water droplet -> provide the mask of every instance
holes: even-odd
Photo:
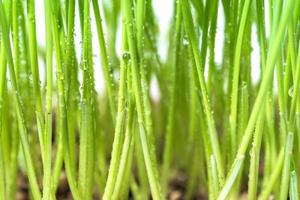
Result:
[[[189,41],[187,36],[185,35],[183,38],[183,44],[184,46],[188,46],[189,45]]]
[[[127,63],[130,59],[130,53],[126,51],[122,54],[122,57]]]
[[[28,79],[29,77],[29,81],[32,82],[33,80],[32,74],[30,72]]]
[[[247,89],[248,85],[247,82],[243,81],[242,84],[242,89]]]
[[[287,63],[285,61],[283,64],[284,69],[285,68],[287,67]]]
[[[288,95],[291,97],[293,97],[294,93],[294,89],[293,86],[291,86],[288,91]]]

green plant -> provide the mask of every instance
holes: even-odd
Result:
[[[243,194],[249,199],[267,199],[272,195],[276,199],[298,199],[300,140],[300,28],[300,1],[286,0],[263,1],[259,0],[173,0],[173,13],[169,27],[159,27],[161,18],[155,16],[156,6],[151,0],[64,0],[44,0],[43,16],[36,15],[37,8],[35,0],[0,0],[0,200],[15,199],[19,191],[17,181],[25,177],[30,193],[26,194],[28,198],[48,200],[62,198],[60,192],[66,174],[68,195],[75,199],[148,199],[172,199],[175,194],[184,199],[194,199],[198,193],[208,199],[239,199]],[[39,43],[39,27],[35,20],[42,16],[45,23],[45,48]],[[257,37],[260,66],[252,64],[253,37]],[[168,36],[163,42],[159,42],[159,28],[168,29]],[[104,79],[104,91],[99,92],[95,82]],[[156,79],[159,98],[151,94]],[[161,46],[167,46],[166,59],[161,56]],[[221,35],[225,36],[222,48],[216,37]],[[222,52],[223,56],[221,63],[216,61],[217,52]],[[220,20],[224,18],[224,32],[220,32]],[[254,70],[261,72],[257,78],[252,75]],[[94,72],[98,67],[102,69],[103,75]],[[183,187],[178,189],[171,186],[179,183]],[[120,28],[122,37],[117,36]],[[100,65],[94,63],[100,59]]]

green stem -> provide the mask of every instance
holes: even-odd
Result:
[[[201,63],[201,59],[198,51],[196,35],[194,29],[193,20],[189,3],[185,0],[181,0],[182,7],[183,19],[185,27],[185,31],[188,35],[189,39],[192,49],[194,60],[195,60],[198,77],[201,91],[201,101],[203,105],[206,118],[206,123],[207,123],[210,142],[213,154],[214,155],[217,167],[219,180],[219,184],[222,185],[224,180],[224,169],[222,160],[221,155],[217,133],[211,107],[208,96],[203,72],[203,68]]]
[[[252,136],[254,126],[261,108],[264,102],[267,93],[269,88],[269,84],[271,83],[273,75],[274,65],[277,59],[277,56],[286,26],[289,17],[292,9],[292,4],[293,4],[291,0],[288,0],[285,8],[283,11],[282,16],[279,23],[278,28],[271,33],[271,44],[270,49],[268,53],[265,72],[262,81],[261,85],[250,116],[246,129],[236,156],[236,158],[229,173],[226,181],[219,195],[218,199],[225,199],[229,192],[231,188],[234,181],[239,173],[241,167],[244,160],[245,154]]]
[[[4,115],[3,117],[4,109],[3,105],[4,103],[4,92],[6,85],[5,83],[6,79],[6,66],[5,49],[3,41],[1,44],[0,53],[0,99],[0,137],[2,142],[3,140],[3,136],[2,136],[4,132],[3,129]],[[6,175],[5,168],[5,164],[4,166],[5,161],[3,152],[4,150],[4,145],[1,145],[0,150],[0,174],[1,178],[0,185],[0,198],[1,200],[5,200],[6,198],[6,186],[5,188],[6,182],[6,178],[5,173]]]
[[[238,30],[236,46],[235,47],[234,59],[233,72],[233,77],[231,95],[230,113],[229,118],[230,130],[232,141],[238,141],[237,137],[237,124],[238,102],[238,91],[240,75],[241,55],[242,52],[243,40],[245,30],[247,21],[249,17],[249,9],[251,4],[251,0],[246,0],[243,7],[242,14]],[[234,146],[232,147],[235,149],[238,147]]]
[[[140,76],[138,69],[138,53],[136,43],[136,37],[134,33],[133,25],[132,0],[126,0],[123,8],[123,12],[125,15],[125,19],[127,34],[128,41],[131,59],[132,76],[133,80],[134,91],[137,110],[137,114],[139,127],[139,135],[142,147],[143,154],[150,186],[153,199],[157,200],[162,199],[161,190],[160,185],[158,181],[158,175],[156,163],[156,159],[151,152],[150,145],[152,148],[154,144],[149,144],[152,142],[149,138],[147,132],[148,131],[145,127],[145,118],[144,113],[145,113],[143,105],[143,96],[141,83]]]
[[[172,65],[173,69],[172,78],[172,82],[169,107],[167,124],[166,128],[165,145],[163,155],[162,178],[162,184],[163,192],[166,196],[167,191],[168,179],[170,169],[170,165],[172,160],[172,156],[173,142],[175,134],[174,129],[175,123],[176,103],[177,97],[176,99],[177,92],[178,72],[179,58],[179,54],[181,43],[182,18],[181,9],[181,5],[179,1],[177,1],[176,10],[176,14],[175,19],[176,23],[175,27],[174,44],[175,49],[174,50],[173,61]]]
[[[37,51],[36,27],[35,10],[35,0],[27,0],[28,14],[27,22],[28,28],[29,41],[30,61],[32,75],[33,81],[33,85],[34,97],[36,113],[36,117],[38,128],[42,158],[43,161],[45,157],[44,153],[45,153],[44,147],[45,147],[44,143],[44,139],[43,114],[42,116],[43,111],[41,95],[40,82],[39,73],[39,69]]]
[[[83,73],[82,96],[81,102],[80,129],[80,140],[79,163],[79,187],[82,197],[88,199],[92,198],[93,185],[94,181],[95,155],[95,123],[94,119],[95,101],[94,81],[92,53],[91,29],[90,20],[90,0],[84,0],[84,20],[83,43],[82,61]]]
[[[113,77],[112,66],[110,66],[108,59],[107,51],[105,43],[103,30],[102,25],[102,20],[99,7],[98,2],[97,0],[92,0],[94,12],[96,23],[97,28],[98,40],[100,48],[100,53],[103,70],[105,81],[105,85],[109,101],[110,108],[113,121],[115,122],[116,113],[116,109],[114,91],[114,82]]]
[[[43,200],[52,198],[51,197],[52,172],[51,174],[52,166],[51,162],[52,156],[52,146],[51,142],[52,138],[52,85],[53,77],[52,72],[53,74],[52,66],[53,62],[52,61],[53,52],[52,45],[51,22],[51,12],[50,8],[49,1],[45,0],[44,5],[46,29],[46,72],[47,76],[46,81],[46,90],[45,123],[44,143],[45,147],[45,156],[43,165],[44,167],[43,193]]]
[[[58,127],[59,132],[58,136],[62,137],[63,150],[63,154],[65,162],[66,173],[68,178],[68,180],[74,199],[78,200],[81,199],[76,183],[74,175],[74,169],[71,164],[68,137],[67,116],[65,100],[64,79],[62,64],[61,50],[60,45],[58,28],[57,19],[57,10],[56,8],[57,2],[48,0],[48,4],[52,10],[52,19],[51,17],[52,25],[52,31],[54,44],[55,48],[56,60],[57,65],[56,68],[57,79],[58,95],[57,100],[58,98],[58,116],[59,116],[58,120],[59,128]]]
[[[24,156],[27,169],[28,176],[29,178],[29,182],[33,196],[34,199],[37,200],[41,199],[41,197],[37,181],[36,174],[34,170],[32,158],[30,154],[30,150],[28,141],[27,136],[27,132],[25,123],[23,110],[20,96],[19,91],[17,84],[12,55],[11,48],[9,41],[9,30],[4,8],[2,1],[0,1],[0,21],[2,33],[3,41],[5,48],[6,56],[9,68],[11,83],[13,91],[13,96],[16,102],[16,108],[19,130],[19,132],[21,140],[22,148]]]
[[[126,72],[127,72],[126,68],[128,64],[130,58],[130,54],[126,51],[127,49],[127,44],[125,22],[123,18],[122,36],[123,40],[122,41],[122,56],[120,69],[121,71],[119,91],[118,98],[118,107],[116,123],[112,153],[109,171],[107,181],[103,198],[106,199],[111,199],[114,191],[116,181],[118,174],[118,162],[120,162],[121,157],[122,141],[122,137],[121,135],[123,131],[124,123],[125,112],[126,108],[125,104],[126,90]]]

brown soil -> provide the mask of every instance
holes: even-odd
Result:
[[[186,177],[181,175],[172,179],[169,185],[169,191],[167,199],[170,200],[183,200],[184,194],[186,190]],[[21,173],[19,173],[17,180],[17,189],[16,200],[30,200],[30,196],[29,192],[28,181],[25,175]],[[56,198],[59,200],[72,200],[71,192],[70,191],[65,173],[62,173],[57,191]],[[197,192],[194,197],[193,200],[206,200],[207,196],[200,192]],[[95,193],[93,199],[95,200],[99,200],[101,199],[99,194]],[[129,193],[129,195],[128,199],[133,199],[131,195],[131,193]]]

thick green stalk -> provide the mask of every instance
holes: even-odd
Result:
[[[196,182],[197,176],[195,175],[198,169],[197,168],[196,163],[200,163],[202,161],[204,165],[205,164],[204,159],[200,160],[196,153],[197,152],[202,151],[200,155],[202,158],[203,152],[202,147],[199,148],[197,144],[201,143],[196,141],[201,141],[206,142],[203,140],[199,140],[199,137],[196,137],[197,125],[197,117],[199,117],[199,111],[197,107],[197,99],[196,88],[195,79],[193,75],[193,71],[191,68],[189,73],[191,78],[190,79],[189,88],[190,86],[190,95],[189,116],[189,123],[188,132],[187,157],[186,161],[190,163],[190,159],[193,159],[194,163],[190,167],[189,163],[189,177],[187,185],[187,190],[185,195],[185,199],[191,199],[195,188],[194,189]],[[200,126],[201,128],[201,123]],[[206,153],[206,148],[205,151]],[[190,155],[192,154],[193,156]]]
[[[74,18],[75,12],[74,8],[75,6],[75,2],[68,2],[67,20],[62,19],[63,15],[63,9],[58,9],[57,20],[60,41],[61,45],[61,49],[66,49],[65,51],[61,51],[62,59],[62,64],[65,75],[64,76],[65,94],[66,94],[65,98],[66,106],[68,107],[67,111],[68,143],[69,143],[70,157],[71,162],[70,163],[71,167],[75,169],[75,123],[77,123],[77,115],[78,113],[76,108],[74,108],[78,106],[79,96],[78,98],[79,89],[77,77],[78,71],[78,64],[76,60],[76,53],[73,39],[74,29]],[[57,189],[62,168],[63,164],[63,153],[64,149],[63,138],[61,135],[58,135],[57,144],[57,155],[55,161],[53,169],[53,188],[54,192]],[[63,26],[64,21],[68,22],[66,26],[67,28],[66,34]],[[74,175],[75,177],[75,171],[73,171]],[[66,36],[66,41],[64,40]],[[59,111],[57,114],[59,115]]]
[[[211,8],[212,1],[206,1],[205,4],[204,13],[199,13],[197,14],[202,14],[203,19],[204,19],[202,23],[202,30],[201,45],[201,53],[202,63],[203,71],[205,71],[206,58],[207,54],[208,38],[209,26],[210,18],[209,16]]]
[[[2,148],[0,148],[0,179],[1,177],[0,186],[0,198],[1,200],[5,200],[7,198],[6,189],[5,185],[6,185],[5,171],[4,164],[4,160],[3,155]],[[1,139],[3,138],[1,137],[0,137]]]
[[[32,158],[30,154],[30,150],[27,138],[27,132],[25,123],[23,110],[21,100],[19,93],[18,85],[17,84],[12,55],[11,48],[9,41],[9,28],[5,14],[4,6],[3,5],[1,0],[0,3],[0,21],[3,40],[2,42],[4,43],[6,55],[7,60],[9,68],[11,83],[13,91],[13,96],[15,100],[16,104],[16,108],[19,130],[19,132],[21,140],[22,148],[24,155],[28,175],[32,193],[35,200],[37,200],[41,199],[35,171],[34,170]]]
[[[292,200],[297,200],[299,199],[298,188],[297,174],[295,170],[292,170],[290,173],[290,183],[289,198]]]
[[[138,61],[140,73],[141,85],[143,101],[145,121],[145,128],[147,129],[147,133],[149,137],[150,144],[150,153],[153,158],[156,154],[155,150],[155,146],[152,147],[152,144],[155,144],[155,139],[153,133],[153,125],[151,113],[151,104],[149,94],[149,88],[148,81],[146,75],[146,73],[150,70],[149,66],[145,66],[144,49],[144,23],[146,23],[146,1],[144,0],[138,0],[136,4],[136,11],[135,15],[136,21],[136,31],[137,51]],[[158,162],[155,160],[153,160],[153,162]],[[153,164],[156,165],[158,164]]]
[[[224,51],[223,58],[222,67],[221,71],[223,75],[221,76],[222,82],[227,83],[226,92],[227,95],[222,95],[224,99],[224,107],[225,116],[230,116],[230,112],[231,96],[230,98],[232,88],[232,84],[228,84],[233,80],[233,67],[234,51],[231,51],[234,49],[236,32],[236,24],[237,24],[235,19],[237,15],[237,0],[222,0],[223,5],[225,14],[225,28],[224,33],[225,37],[224,42]],[[236,149],[233,148],[238,145],[236,145],[236,139],[231,136],[229,117],[224,117],[223,121],[224,123],[224,134],[223,138],[224,138],[226,142],[223,146],[223,150],[225,150],[226,154],[226,172],[230,166],[230,162],[234,160]]]
[[[66,76],[65,74],[66,80],[66,98],[70,109],[68,109],[68,116],[71,116],[68,118],[69,138],[69,144],[71,160],[71,165],[75,165],[76,147],[76,145],[75,130],[71,129],[76,121],[75,115],[76,117],[76,113],[77,112],[73,113],[74,111],[72,108],[74,102],[72,101],[76,95],[76,89],[73,88],[74,82],[75,82],[77,77],[74,76],[78,73],[74,73],[76,66],[77,68],[76,61],[75,49],[74,40],[74,30],[75,26],[74,22],[75,16],[75,0],[69,0],[68,2],[67,19],[67,23],[66,56],[65,64],[66,70],[65,68]]]
[[[248,190],[248,199],[251,200],[255,200],[257,197],[258,176],[259,162],[260,157],[261,143],[263,134],[264,124],[264,115],[261,114],[258,120],[257,120],[255,133],[254,134],[254,142],[253,140],[250,156],[251,154],[250,163],[249,177]]]
[[[160,185],[158,181],[158,175],[156,163],[156,159],[152,153],[151,155],[151,151],[150,147],[155,144],[150,144],[151,141],[148,136],[147,131],[145,127],[145,120],[143,104],[142,87],[140,79],[140,75],[138,69],[138,54],[136,42],[136,37],[134,33],[133,25],[132,0],[126,0],[123,7],[123,12],[125,15],[125,19],[127,34],[129,49],[130,50],[131,64],[133,82],[135,99],[136,103],[139,128],[139,134],[145,163],[149,182],[153,199],[157,200],[162,198]]]
[[[36,118],[38,127],[40,144],[41,147],[42,159],[44,159],[44,154],[45,150],[44,149],[45,145],[42,143],[44,143],[44,139],[43,130],[44,130],[43,123],[43,114],[42,116],[43,111],[41,95],[40,83],[39,72],[38,58],[37,51],[36,27],[35,10],[35,0],[27,0],[28,14],[27,22],[28,28],[29,45],[30,57],[30,62],[32,75],[33,83],[34,98],[36,111]]]
[[[80,131],[80,141],[79,164],[79,187],[82,197],[87,199],[91,199],[92,195],[94,179],[95,157],[95,123],[94,119],[95,105],[94,76],[93,71],[92,48],[91,34],[90,15],[90,0],[84,0],[84,19],[83,46],[82,63],[83,73],[82,96],[81,100]]]
[[[51,26],[51,11],[49,1],[45,0],[44,3],[45,18],[46,30],[46,73],[46,95],[45,116],[44,143],[45,147],[44,160],[43,167],[44,165],[44,169],[43,192],[43,200],[51,199],[52,169],[51,158],[52,160],[52,146],[51,142],[52,138],[52,85],[53,77],[52,63],[53,65],[52,56],[53,56]]]
[[[207,80],[208,84],[207,85],[207,89],[208,93],[211,93],[211,88],[212,88],[214,84],[217,85],[217,84],[213,83],[213,75],[216,75],[215,53],[215,42],[217,27],[218,8],[219,4],[219,0],[214,0],[211,7],[210,19],[211,21],[210,25],[209,40],[209,63],[208,76]]]
[[[142,94],[142,98],[144,110],[145,129],[147,134],[150,152],[150,157],[152,161],[152,165],[155,169],[157,167],[156,150],[155,144],[156,144],[153,127],[152,113],[151,106],[151,102],[149,94],[149,87],[148,80],[146,74],[150,72],[150,67],[145,65],[144,48],[145,48],[144,41],[145,30],[144,29],[145,25],[143,24],[147,23],[147,19],[150,20],[150,18],[145,18],[152,13],[147,13],[147,5],[145,0],[138,0],[136,3],[136,11],[135,15],[136,23],[135,22],[136,28],[137,54],[140,74],[140,78]],[[158,172],[156,169],[154,176],[159,177]],[[152,2],[149,2],[150,7]]]
[[[290,131],[292,131],[291,129],[295,128],[294,127],[296,110],[297,103],[299,99],[298,100],[299,95],[300,91],[299,93],[300,75],[300,44],[299,42],[298,51],[297,60],[295,68],[296,69],[294,77],[293,91],[291,95],[292,95],[292,99],[290,107],[289,120],[289,127]]]
[[[1,141],[3,141],[3,137],[2,136],[4,132],[3,129],[3,123],[4,115],[3,117],[4,110],[3,106],[4,102],[4,90],[7,89],[3,86],[5,86],[6,76],[6,68],[5,49],[3,41],[1,44],[0,53],[0,99],[0,137]],[[6,175],[5,162],[3,151],[4,145],[1,145],[0,150],[0,198],[1,200],[5,200],[7,196],[6,193]]]
[[[149,192],[149,186],[147,174],[146,167],[144,162],[143,155],[142,145],[138,134],[135,134],[135,145],[136,153],[134,154],[135,158],[137,161],[138,174],[140,181],[140,186],[138,187],[139,195],[138,194],[140,200],[146,197]],[[138,127],[136,127],[136,131],[138,131]],[[131,188],[133,185],[132,183]]]
[[[205,82],[201,60],[198,49],[196,35],[194,29],[193,20],[190,7],[189,2],[185,0],[181,0],[182,7],[183,19],[185,27],[185,31],[189,37],[189,41],[191,45],[194,59],[195,60],[198,77],[201,91],[201,101],[203,105],[204,111],[206,118],[206,123],[207,123],[210,142],[213,154],[215,158],[217,169],[218,170],[219,184],[222,185],[224,178],[224,169],[220,151],[219,143],[216,129],[211,107],[210,105]]]
[[[264,123],[265,120],[263,115],[262,113],[256,123],[256,127],[250,155],[251,155],[250,162],[249,178],[248,189],[248,197],[250,200],[252,199],[256,199],[257,197],[258,174],[259,164],[260,154],[262,135],[263,137]],[[264,7],[264,3],[258,0],[256,2],[257,16],[259,41],[261,56],[261,65],[262,73],[264,72],[266,59],[266,49],[265,44],[266,46],[265,35],[265,26],[263,12]],[[268,111],[268,105],[264,108]]]
[[[22,56],[21,41],[20,35],[18,35],[22,33],[19,31],[20,25],[20,19],[21,15],[20,15],[22,7],[20,1],[14,0],[13,2],[5,1],[10,3],[9,7],[12,6],[12,21],[12,33],[14,61],[16,75],[16,79],[19,89],[21,98],[23,102],[28,101],[29,93],[28,95],[29,90],[28,83],[26,76],[29,74],[25,72],[26,68],[21,63]],[[2,141],[7,144],[2,146],[10,146],[9,151],[7,155],[6,164],[6,169],[8,169],[6,173],[7,177],[6,189],[7,191],[7,199],[12,199],[16,198],[16,179],[18,171],[17,166],[18,162],[17,158],[19,150],[19,140],[18,133],[14,127],[9,136],[3,129],[2,135],[3,133],[9,137],[3,137]],[[9,120],[9,108],[7,108],[7,112],[3,112],[6,117],[2,120]],[[27,121],[26,113],[24,111],[24,117]],[[5,92],[6,97],[9,91]],[[6,8],[8,7],[6,3]]]
[[[200,123],[199,130],[201,130],[201,137],[196,137],[197,140],[202,139],[204,148],[206,165],[207,165],[207,175],[206,179],[208,179],[208,195],[210,199],[214,199],[217,195],[218,190],[217,192],[215,189],[214,183],[215,179],[213,179],[213,173],[214,173],[211,165],[212,150],[209,139],[209,132],[207,131],[207,127],[205,121],[205,115],[203,106],[201,104],[201,97],[198,90],[199,90],[199,81],[196,68],[194,66],[196,66],[195,60],[192,59],[192,63],[191,76],[191,83],[191,88],[193,95],[197,95],[197,101],[199,102],[195,102],[196,104],[199,108],[199,116],[202,117]],[[192,57],[193,56],[192,49],[190,45],[189,46],[189,53]],[[215,184],[219,184],[216,181]]]
[[[4,39],[2,35],[0,33],[0,138],[1,142],[0,149],[0,174],[1,178],[0,187],[0,199],[4,200],[8,197],[10,188],[8,186],[10,170],[11,170],[8,166],[9,162],[8,157],[8,152],[9,150],[7,142],[7,134],[5,130],[5,126],[7,117],[7,96],[7,92],[8,94],[6,71],[7,73],[6,65],[7,65],[5,48],[3,40]],[[6,11],[7,14],[8,10],[8,1],[5,1],[4,4]],[[1,32],[1,27],[0,30]]]
[[[268,181],[269,175],[268,171],[272,171],[271,167],[273,164],[272,160],[274,154],[276,157],[276,151],[272,152],[272,148],[274,148],[274,142],[273,144],[274,136],[274,112],[273,110],[274,106],[273,93],[272,88],[269,89],[268,98],[268,102],[265,107],[266,111],[266,116],[267,130],[268,132],[266,142],[266,150],[265,154],[266,163],[264,180]],[[266,52],[267,48],[266,37],[265,23],[264,12],[265,6],[263,1],[256,1],[257,18],[258,28],[258,33],[260,49],[261,57],[261,71],[263,75],[266,65]],[[278,91],[279,95],[280,93],[279,88]]]
[[[293,86],[294,88],[292,95],[292,100],[290,108],[289,118],[288,133],[287,137],[288,137],[285,148],[285,156],[284,165],[283,169],[281,182],[280,199],[286,199],[288,194],[288,188],[290,180],[289,181],[290,175],[290,164],[293,151],[294,133],[296,131],[295,129],[296,111],[297,101],[299,101],[298,96],[299,96],[300,72],[300,44],[299,42],[298,54],[297,59],[296,72],[294,76],[295,81]]]
[[[112,65],[110,65],[114,68],[118,66],[119,66],[119,61],[117,57],[116,50],[117,30],[118,26],[118,22],[120,14],[120,9],[122,2],[123,1],[115,0],[110,0],[111,4],[107,3],[103,3],[104,12],[103,13],[107,23],[106,22],[107,27],[108,45],[107,51],[110,58]]]
[[[13,45],[14,63],[17,75],[20,70],[20,44],[19,31],[19,27],[20,25],[18,21],[19,13],[19,8],[18,4],[19,4],[18,0],[14,0],[12,6],[12,27]],[[18,78],[17,79],[17,84],[20,85]]]
[[[281,184],[280,191],[280,195],[279,199],[282,200],[284,200],[288,198],[288,191],[290,179],[290,164],[292,155],[294,139],[294,134],[293,132],[289,132],[287,136],[285,148],[284,162],[283,166]]]
[[[106,199],[111,199],[114,191],[115,184],[118,174],[118,168],[121,157],[122,143],[122,135],[124,128],[124,122],[126,107],[125,103],[126,93],[126,71],[127,73],[126,67],[128,64],[130,58],[130,54],[127,51],[126,27],[125,21],[123,18],[122,37],[122,56],[120,69],[121,71],[119,91],[118,98],[118,107],[116,123],[112,153],[110,164],[109,172],[103,198]]]
[[[238,97],[239,97],[238,93],[240,74],[241,56],[243,43],[243,39],[247,21],[249,18],[249,12],[251,4],[251,0],[246,0],[244,5],[243,7],[242,14],[238,30],[237,39],[235,48],[233,68],[233,77],[231,95],[230,113],[229,118],[230,130],[231,136],[231,140],[234,141],[232,148],[237,149],[236,142],[238,142],[237,135],[237,124],[238,102]]]
[[[62,60],[58,29],[57,18],[57,8],[56,10],[57,1],[52,1],[48,0],[50,7],[52,10],[52,15],[51,19],[52,23],[52,32],[55,49],[56,59],[56,64],[57,62],[56,69],[57,81],[58,95],[57,100],[58,98],[58,116],[59,116],[58,120],[59,128],[58,127],[59,134],[62,138],[63,147],[63,151],[58,153],[63,153],[65,163],[65,167],[68,180],[74,199],[81,200],[79,190],[78,192],[76,181],[74,175],[74,168],[72,168],[70,157],[70,153],[68,141],[68,137],[67,116],[65,95],[64,82],[64,76],[62,66]]]
[[[10,192],[9,191],[10,174],[11,170],[9,163],[10,163],[10,150],[11,152],[10,143],[10,137],[7,123],[9,118],[8,116],[9,110],[10,109],[6,107],[9,107],[8,96],[9,93],[8,88],[9,87],[8,80],[6,76],[7,69],[6,68],[7,63],[6,59],[4,42],[2,42],[1,45],[1,55],[0,61],[1,67],[0,94],[1,95],[0,100],[1,98],[0,107],[0,133],[1,141],[0,145],[3,162],[3,181],[6,182],[3,186],[5,187],[5,195]],[[10,13],[11,11],[11,2],[9,1],[5,1],[3,2],[5,9],[6,13]],[[3,39],[5,38],[1,37],[0,40]],[[11,23],[10,21],[7,23]]]
[[[113,121],[115,122],[116,113],[116,109],[114,91],[114,82],[113,77],[112,66],[110,66],[108,59],[107,50],[104,38],[104,34],[102,26],[102,20],[99,7],[98,2],[97,0],[92,0],[94,12],[96,23],[97,28],[98,40],[100,48],[100,53],[103,70],[105,80],[105,84],[106,90],[108,96],[111,113]]]
[[[131,141],[128,154],[129,154],[127,160],[126,165],[124,171],[124,175],[122,183],[120,190],[120,195],[119,195],[121,199],[125,199],[128,198],[129,192],[132,188],[131,185],[136,184],[135,180],[130,178],[132,178],[132,172],[131,174],[133,157],[134,150],[134,146],[135,140],[134,140],[135,136],[132,137],[134,137]],[[132,125],[132,130],[136,130],[136,126],[133,126],[134,125],[136,125],[136,121],[134,121]],[[116,185],[116,192],[118,189],[118,185]],[[134,134],[136,133],[134,132],[133,132]],[[117,183],[119,183],[118,181]],[[138,199],[137,197],[136,199]]]
[[[132,156],[130,152],[132,152],[134,141],[134,128],[133,130],[134,124],[134,104],[133,99],[129,99],[129,106],[127,114],[127,118],[126,129],[125,137],[123,145],[122,150],[121,158],[117,177],[115,182],[115,186],[113,194],[113,199],[116,199],[125,198],[123,195],[123,197],[119,195],[123,188],[125,189],[126,185],[124,184],[127,184],[123,182],[130,173],[130,169],[127,169],[128,166],[131,166],[130,160],[130,156]]]
[[[287,22],[291,12],[293,3],[289,0],[286,5],[285,9],[284,9],[278,26],[276,30],[271,33],[271,42],[270,49],[267,56],[266,68],[259,91],[252,110],[245,133],[243,137],[234,162],[228,176],[224,186],[220,194],[219,195],[218,199],[225,199],[229,192],[231,188],[234,181],[239,173],[239,171],[244,161],[245,153],[247,149],[252,136],[254,126],[261,108],[264,102],[267,92],[269,88],[269,85],[272,80],[274,67],[277,58],[284,32],[285,31]]]

